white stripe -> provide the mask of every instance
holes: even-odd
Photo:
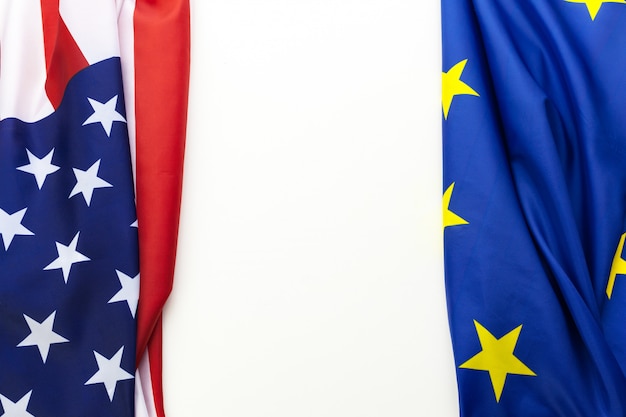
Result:
[[[90,65],[112,57],[120,56],[117,27],[118,21],[118,14],[121,1],[103,0],[60,0],[59,7],[60,14],[66,26]]]
[[[45,93],[46,70],[40,0],[1,0],[0,5],[0,120],[13,117],[29,122],[37,121],[52,113],[54,110]]]
[[[151,381],[150,366],[147,348],[141,360],[135,376],[135,417],[157,417],[156,411],[154,405],[154,400]]]
[[[125,102],[127,124],[134,181],[136,174],[136,163],[135,96],[135,76],[134,53],[134,30],[133,19],[135,4],[135,0],[118,0],[119,18],[118,22],[119,32],[119,40]]]
[[[135,0],[117,0],[119,15],[118,24],[120,53],[126,112],[126,116],[133,173],[133,179],[136,184],[136,162],[135,83],[134,38],[134,27],[133,20],[135,4]],[[157,417],[153,391],[148,350],[146,349],[136,371],[135,386],[135,417]]]

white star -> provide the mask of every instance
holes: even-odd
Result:
[[[34,233],[24,227],[21,223],[27,209],[25,208],[12,214],[9,214],[0,208],[0,232],[4,245],[5,251],[8,249],[13,239],[16,235],[34,235]]]
[[[37,346],[43,361],[45,364],[51,344],[55,344],[69,342],[68,340],[53,331],[53,328],[56,311],[55,311],[41,323],[38,322],[24,314],[24,317],[31,331],[31,333],[21,342],[16,347]]]
[[[114,394],[117,382],[123,380],[133,379],[134,376],[122,369],[120,365],[124,348],[123,345],[114,356],[109,360],[97,352],[93,351],[99,369],[84,385],[88,385],[100,383],[104,384],[108,394],[110,401],[113,401]]]
[[[26,410],[28,405],[32,391],[31,390],[15,403],[10,400],[6,397],[0,394],[0,402],[4,411],[1,417],[35,417]]]
[[[56,246],[58,254],[58,258],[57,258],[43,269],[46,270],[60,269],[62,270],[65,283],[67,283],[72,265],[79,262],[90,261],[90,259],[77,251],[76,249],[80,231],[77,232],[70,244],[66,246],[56,241]]]
[[[33,174],[35,177],[38,188],[41,189],[47,176],[59,170],[59,167],[51,163],[54,151],[54,147],[47,155],[42,158],[38,158],[27,149],[26,149],[29,161],[29,164],[21,166],[15,169],[28,173]]]
[[[100,164],[100,160],[97,160],[86,172],[76,168],[72,168],[77,181],[68,198],[70,198],[77,194],[82,193],[88,207],[90,204],[94,189],[112,187],[112,185],[97,176]]]
[[[88,119],[84,121],[83,126],[94,123],[100,123],[104,129],[108,137],[110,137],[113,121],[126,122],[125,118],[115,110],[118,96],[116,95],[105,103],[101,103],[94,99],[88,98],[88,100],[94,112]]]
[[[126,301],[130,310],[132,317],[134,318],[136,313],[139,295],[139,273],[135,277],[131,277],[117,270],[116,271],[122,288],[107,302],[110,303]]]

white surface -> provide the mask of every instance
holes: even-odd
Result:
[[[447,326],[442,268],[440,126],[440,54],[439,3],[402,0],[192,0],[193,54],[191,102],[179,254],[175,288],[165,312],[165,388],[167,417],[205,416],[226,417],[375,417],[458,416],[454,370]]]

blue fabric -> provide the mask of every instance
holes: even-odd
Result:
[[[443,42],[443,73],[467,59],[460,80],[478,93],[455,95],[443,123],[444,189],[455,183],[448,209],[468,222],[444,228],[447,298],[462,417],[545,416],[626,416],[626,276],[617,274],[610,299],[606,294],[609,276],[620,238],[626,231],[626,3],[603,2],[594,18],[586,4],[555,0],[442,0]],[[507,373],[500,399],[496,398],[490,372],[461,366],[482,350],[475,320],[497,339],[522,325],[513,354],[536,375]]]

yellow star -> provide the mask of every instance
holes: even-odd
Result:
[[[445,190],[442,201],[443,219],[443,229],[447,228],[445,227],[468,224],[470,223],[464,219],[453,212],[449,208],[451,198],[455,183],[454,182]]]
[[[460,78],[467,62],[467,58],[456,64],[447,72],[442,72],[442,106],[444,114],[444,118],[447,119],[450,107],[454,96],[459,95],[470,95],[479,96],[479,94],[468,85],[459,79]]]
[[[474,323],[482,349],[483,350],[458,367],[466,369],[488,371],[491,379],[492,385],[497,402],[499,402],[504,386],[507,375],[511,374],[533,376],[537,375],[513,354],[522,326],[522,324],[497,340],[486,328],[485,328],[474,319]]]
[[[585,3],[592,20],[594,20],[599,11],[601,7],[604,3],[617,3],[626,4],[626,0],[564,0],[572,3]]]
[[[626,238],[626,233],[622,234],[616,251],[613,260],[611,267],[610,273],[606,290],[606,293],[609,299],[611,298],[617,274],[626,274],[626,261],[621,258],[621,256],[624,246]]]

